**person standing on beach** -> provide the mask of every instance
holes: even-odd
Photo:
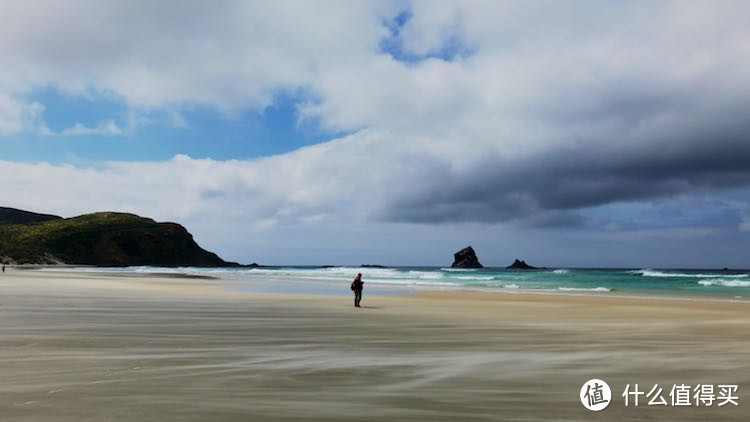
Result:
[[[354,293],[354,307],[360,307],[360,303],[362,296],[363,285],[364,283],[362,280],[362,274],[358,273],[355,277],[351,285],[351,289]]]

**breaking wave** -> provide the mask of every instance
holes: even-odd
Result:
[[[733,278],[743,278],[748,277],[748,273],[740,274],[713,274],[691,273],[680,273],[668,272],[646,269],[638,270],[627,271],[628,273],[641,275],[645,277],[659,277],[682,278],[708,278],[712,277]]]
[[[557,290],[562,291],[591,291],[604,292],[608,292],[612,290],[612,289],[606,287],[584,288],[562,287],[558,287]]]
[[[750,281],[746,281],[733,279],[725,279],[718,278],[714,279],[709,279],[699,280],[698,283],[703,286],[714,286],[737,287],[750,287]]]

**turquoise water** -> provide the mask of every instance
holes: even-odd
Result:
[[[107,271],[149,273],[182,273],[214,276],[238,281],[255,280],[302,283],[306,282],[329,283],[331,288],[339,284],[348,287],[348,283],[357,272],[362,272],[364,281],[372,286],[398,286],[452,288],[464,288],[480,290],[523,290],[569,292],[614,293],[618,292],[629,293],[677,295],[714,295],[738,298],[750,297],[750,271],[694,270],[610,269],[552,269],[524,271],[499,269],[460,269],[425,267],[375,268],[341,267],[326,268],[312,267],[238,268],[179,268],[131,267],[113,269],[89,268],[88,271]]]

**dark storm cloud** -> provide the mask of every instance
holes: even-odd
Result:
[[[578,124],[593,124],[599,119],[619,119],[617,130],[603,131],[563,143],[550,140],[549,146],[532,155],[510,159],[489,155],[468,171],[452,173],[448,167],[437,168],[422,181],[424,187],[393,198],[382,216],[385,220],[424,223],[463,222],[492,222],[517,221],[536,226],[568,226],[589,224],[588,220],[578,212],[582,209],[625,201],[640,201],[686,193],[727,189],[750,185],[750,110],[744,101],[734,101],[717,108],[701,107],[697,98],[690,104],[680,104],[661,99],[654,104],[640,103],[638,99],[619,102],[605,113],[598,111],[591,116],[576,116]],[[670,116],[665,124],[650,124],[651,117]],[[634,104],[647,110],[649,114],[633,111]],[[563,127],[558,134],[563,137],[569,136]],[[666,104],[672,104],[672,108],[662,108]]]

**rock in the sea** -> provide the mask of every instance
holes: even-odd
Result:
[[[484,268],[479,262],[474,250],[470,245],[454,254],[454,261],[451,267],[454,268]]]
[[[513,264],[510,264],[512,265],[506,267],[506,269],[519,269],[523,270],[536,269],[538,268],[529,265],[523,260],[521,260],[515,259]]]

